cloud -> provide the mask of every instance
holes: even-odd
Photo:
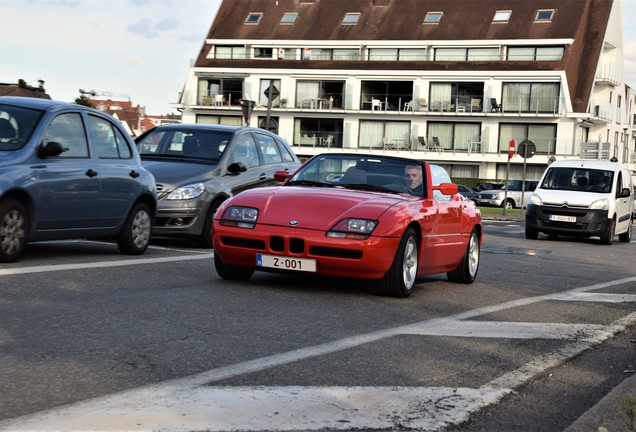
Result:
[[[127,31],[136,35],[142,36],[146,38],[151,39],[159,36],[159,32],[155,28],[151,20],[149,19],[142,19],[136,23],[128,25],[126,29]]]
[[[143,67],[147,65],[147,64],[146,60],[142,57],[136,56],[138,57],[131,58],[126,62],[127,64],[138,67]]]

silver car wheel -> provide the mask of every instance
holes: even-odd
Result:
[[[403,278],[404,284],[406,289],[409,290],[413,287],[416,281],[418,257],[418,250],[417,243],[414,237],[409,237],[404,249],[403,270]]]
[[[17,210],[12,210],[6,213],[0,225],[0,246],[6,255],[12,255],[21,249],[25,240],[26,232],[25,228],[26,222],[22,214]]]
[[[478,268],[479,264],[480,252],[479,243],[477,235],[473,233],[470,240],[468,252],[468,269],[471,278],[475,278]]]
[[[140,211],[136,213],[132,222],[132,240],[136,247],[141,248],[145,246],[149,241],[151,234],[151,223],[149,214],[145,211]]]

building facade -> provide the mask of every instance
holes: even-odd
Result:
[[[183,123],[246,124],[271,129],[290,142],[300,158],[327,151],[402,154],[444,165],[454,178],[504,179],[509,165],[511,177],[538,178],[551,160],[574,158],[607,160],[613,157],[629,165],[636,175],[636,137],[633,132],[635,92],[624,83],[621,4],[619,0],[316,0],[223,0],[189,75],[178,102],[172,105],[183,112]],[[525,158],[516,153],[509,161],[510,146],[532,152]]]

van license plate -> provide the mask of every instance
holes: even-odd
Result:
[[[310,272],[316,272],[317,270],[316,260],[310,259],[286,257],[287,256],[277,256],[260,254],[256,254],[256,265],[260,267],[264,267],[277,269]]]
[[[550,215],[549,219],[553,221],[566,222],[570,222],[575,223],[576,221],[576,217],[572,216],[554,215]]]

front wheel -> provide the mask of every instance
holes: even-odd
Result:
[[[402,238],[392,265],[383,278],[379,282],[379,287],[382,293],[388,296],[402,298],[410,296],[417,277],[418,267],[419,245],[418,238],[415,232],[412,228],[408,228],[405,232]]]
[[[28,215],[23,205],[17,201],[12,199],[7,199],[0,202],[0,262],[14,262],[20,256],[23,251],[27,241],[28,229]]]
[[[538,238],[538,234],[539,234],[537,230],[529,227],[526,224],[525,231],[525,235],[526,239],[536,240]]]
[[[514,203],[514,201],[510,199],[506,199],[503,203],[502,201],[501,207],[504,208],[508,210],[513,209],[515,208]]]
[[[476,229],[474,229],[471,234],[465,253],[459,265],[453,270],[447,273],[447,277],[451,282],[469,284],[475,281],[479,266],[480,256],[480,251],[479,236]]]
[[[612,245],[616,227],[616,220],[613,218],[610,223],[607,230],[606,231],[601,237],[601,244],[608,245]]]
[[[213,222],[215,214],[222,202],[222,200],[218,200],[213,202],[208,211],[206,215],[202,233],[197,239],[197,245],[202,248],[213,248]]]
[[[121,230],[116,239],[119,249],[123,254],[132,255],[138,255],[143,254],[149,245],[151,238],[152,219],[149,207],[145,204],[141,203],[137,203],[130,212]]]
[[[620,242],[629,243],[631,240],[631,236],[633,224],[633,220],[630,220],[627,231],[626,232],[619,235],[619,240]]]
[[[218,253],[215,250],[214,254],[214,258],[215,268],[218,275],[224,279],[239,281],[244,281],[249,279],[254,273],[254,269],[249,267],[240,266],[228,264],[222,261]]]

